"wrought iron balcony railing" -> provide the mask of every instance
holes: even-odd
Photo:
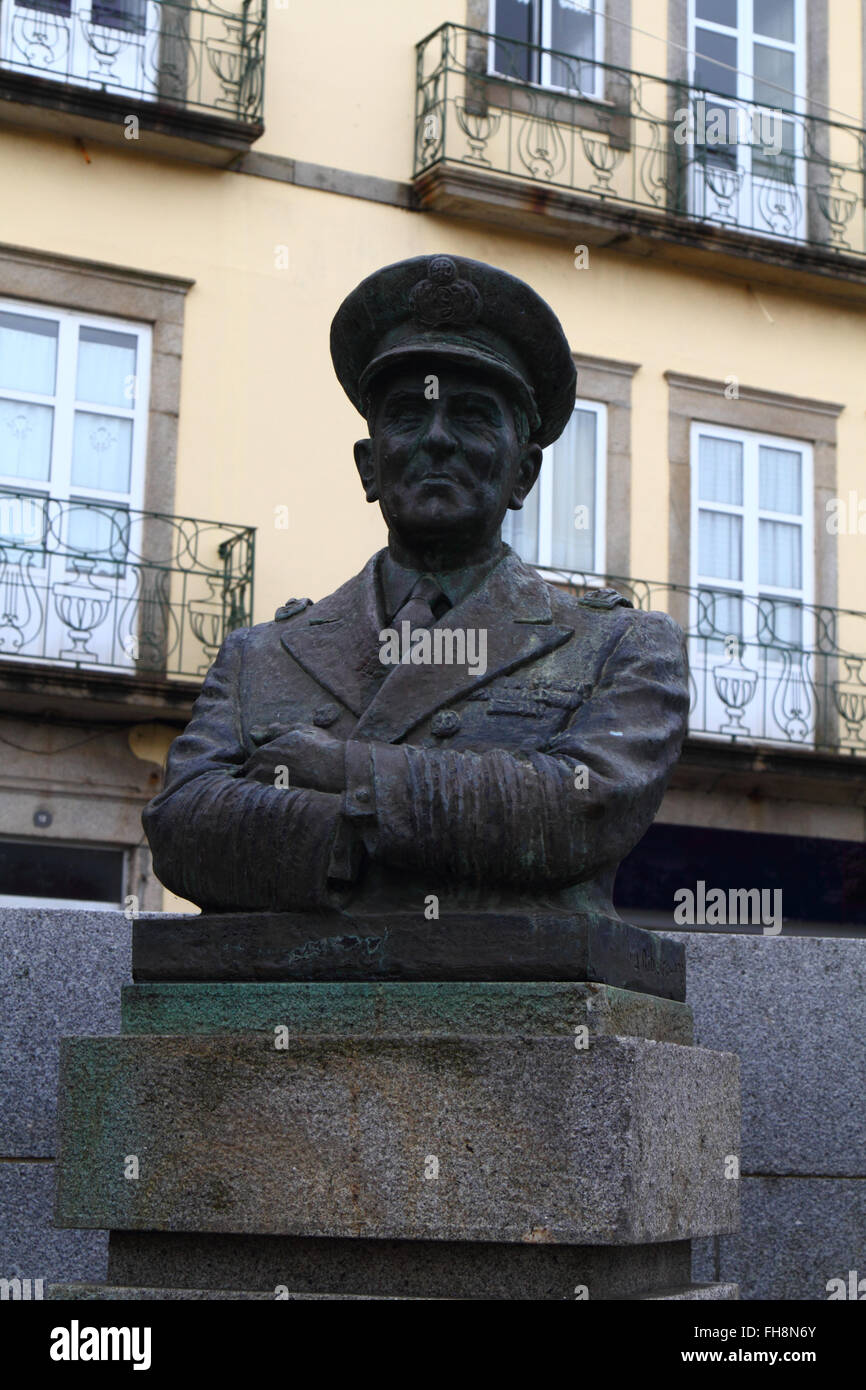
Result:
[[[0,0],[0,78],[5,70],[145,103],[220,116],[230,121],[258,125],[262,116],[265,39],[265,0],[191,0],[187,3],[176,0]]]
[[[606,209],[649,213],[668,223],[673,218],[854,257],[866,257],[864,202],[866,132],[855,125],[826,120],[781,107],[772,110],[660,78],[446,23],[417,45],[415,178],[442,166],[514,176],[538,186],[567,190],[598,201]],[[531,73],[547,74],[551,85],[541,86],[527,79]]]
[[[58,664],[92,670],[200,678],[209,667],[227,631],[252,622],[254,529],[232,525],[127,509],[108,503],[57,500],[4,491],[0,496],[0,660]]]
[[[791,599],[764,597],[752,599],[726,591],[612,576],[604,580],[642,610],[665,610],[683,626],[688,638],[690,695],[689,734],[708,739],[866,756],[866,612],[794,603]],[[576,593],[599,585],[598,577],[542,568],[543,577]]]

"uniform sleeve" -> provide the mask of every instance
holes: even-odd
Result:
[[[619,863],[649,827],[661,802],[668,776],[679,755],[688,713],[687,663],[682,630],[664,614],[641,613],[628,615],[624,630],[606,660],[591,696],[542,752],[513,754],[501,749],[477,753],[355,742],[347,758],[348,783],[343,810],[360,826],[369,855],[384,863],[476,883],[560,887],[579,882]]]
[[[185,732],[176,739],[169,752],[164,790],[146,807],[142,817],[158,878],[167,888],[205,908],[292,910],[326,905],[328,868],[341,814],[341,796],[313,790],[271,787],[242,778],[241,772],[250,750],[244,746],[239,714],[239,686],[247,629],[229,634],[207,676]]]

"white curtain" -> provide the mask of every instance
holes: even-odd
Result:
[[[540,485],[537,481],[520,511],[507,510],[502,527],[502,537],[528,564],[538,564],[539,518],[539,507]]]
[[[53,397],[55,386],[58,321],[3,311],[0,315],[0,474],[10,478],[45,481],[49,478],[53,421],[52,406],[15,400],[2,393],[11,390]]]
[[[742,638],[742,596],[736,593],[725,593],[703,589],[700,592],[698,611],[698,630],[700,635],[716,639],[720,645],[726,636],[733,635]]]
[[[800,647],[803,641],[803,611],[800,605],[774,597],[761,597],[759,604],[761,615],[761,624],[759,630],[759,641],[771,646],[781,646],[788,645]]]
[[[793,524],[763,520],[759,521],[759,583],[787,589],[800,589],[802,585],[802,527]]]
[[[52,407],[0,397],[0,473],[8,478],[44,481],[48,479],[50,470],[52,432],[54,411]]]
[[[741,442],[701,435],[699,442],[699,467],[698,492],[700,501],[725,503],[731,505],[743,505],[743,447]]]
[[[72,485],[116,493],[128,493],[130,485],[133,428],[131,419],[80,411],[76,411],[73,432]]]
[[[762,445],[759,451],[759,506],[761,510],[800,516],[802,509],[802,454],[798,451],[781,449]]]
[[[54,395],[57,349],[58,325],[56,321],[2,311],[0,315],[0,389],[15,390],[49,396]]]
[[[132,405],[137,341],[133,335],[82,326],[80,331],[77,367],[76,397],[79,402],[128,408]]]
[[[595,565],[597,419],[595,412],[578,408],[573,412],[566,430],[550,451],[552,458],[544,465],[553,469],[553,501],[551,563],[554,567],[569,570],[593,572]]]
[[[132,421],[128,418],[76,409],[73,432],[72,485],[117,493],[128,492],[130,484],[132,438]],[[76,380],[76,399],[98,405],[131,408],[134,397],[137,341],[134,335],[82,326],[79,337]]]
[[[742,518],[738,515],[701,509],[699,513],[699,529],[698,540],[699,552],[698,569],[703,577],[739,581],[743,579],[742,560]]]

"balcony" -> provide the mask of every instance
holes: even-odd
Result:
[[[864,206],[866,131],[790,110],[769,111],[667,80],[446,23],[417,45],[414,187],[420,207],[568,239],[587,245],[610,245],[753,275],[758,263],[762,279],[785,281],[795,271],[799,277],[847,279],[866,298],[866,210]],[[542,86],[526,81],[526,72],[546,72],[557,85]]]
[[[783,750],[856,759],[866,757],[866,613],[769,598],[753,600],[737,595],[734,606],[731,592],[613,576],[600,581],[617,589],[639,610],[665,610],[680,623],[687,635],[690,667],[689,739],[709,744],[771,752]],[[541,569],[544,578],[577,594],[599,585],[598,578],[562,571]],[[863,769],[858,765],[857,776],[862,781]]]
[[[2,0],[0,7],[0,120],[35,130],[48,130],[100,142],[222,165],[230,163],[264,133],[262,120],[265,41],[265,0],[190,0]]]
[[[106,503],[58,500],[5,491],[0,497],[0,708],[91,713],[95,702],[104,718],[140,718],[187,713],[227,631],[252,623],[254,530],[234,525],[122,508]]]

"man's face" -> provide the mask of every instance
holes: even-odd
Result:
[[[378,500],[390,530],[408,545],[420,546],[446,543],[470,549],[498,534],[505,511],[510,505],[519,507],[534,482],[542,455],[537,445],[521,445],[508,396],[483,373],[440,364],[434,376],[427,367],[404,368],[384,378],[375,390],[371,418],[371,439],[356,444],[356,459],[369,501]]]

